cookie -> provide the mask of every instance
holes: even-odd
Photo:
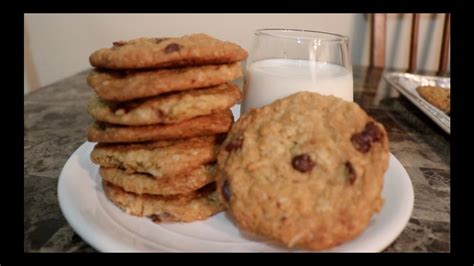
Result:
[[[140,71],[116,71],[92,70],[87,79],[88,83],[102,99],[113,101],[123,101],[154,96],[165,93],[194,89],[218,85],[238,78],[242,76],[242,72],[240,62],[230,64],[212,65],[171,69],[167,69]]]
[[[229,83],[228,83],[204,89],[194,90],[164,95],[146,99],[126,102],[110,102],[102,100],[97,97],[93,97],[89,104],[88,111],[95,120],[116,124],[137,126],[140,125],[148,125],[160,123],[168,124],[181,122],[199,116],[204,116],[216,112],[222,112],[234,105],[240,98],[241,94],[239,88]]]
[[[170,141],[160,141],[137,144],[108,144],[100,143],[96,145],[90,155],[92,162],[106,168],[117,168],[125,170],[126,173],[142,173],[151,175],[155,178],[174,177],[197,168],[203,164],[209,163],[216,160],[216,142],[218,138],[215,136],[200,137]]]
[[[383,204],[381,194],[383,183],[383,176],[388,166],[389,151],[387,135],[383,125],[373,120],[356,104],[331,96],[324,96],[316,93],[300,92],[274,102],[262,108],[252,110],[235,123],[221,147],[218,156],[218,191],[238,227],[281,242],[290,247],[301,247],[314,250],[328,249],[358,236],[367,226],[373,214],[379,212]]]
[[[206,219],[222,211],[224,207],[220,202],[215,189],[215,183],[212,183],[191,194],[163,196],[144,194],[140,195],[124,191],[123,189],[104,180],[102,184],[106,196],[117,206],[127,213],[132,215],[149,217],[154,223],[181,222],[189,222]]]
[[[141,142],[161,140],[168,140],[213,135],[227,132],[230,128],[233,122],[233,116],[231,110],[227,110],[222,112],[217,112],[207,116],[201,116],[173,124],[160,124],[145,126],[136,126],[132,127],[126,126],[120,126],[104,123],[95,122],[87,128],[87,140],[93,142],[113,143],[136,142]]]
[[[158,178],[145,174],[129,174],[125,171],[117,168],[110,168],[100,167],[99,172],[103,179],[117,186],[121,187],[124,191],[140,194],[170,195],[177,194],[184,194],[189,193],[215,181],[215,164],[205,165],[203,165],[177,176],[173,176],[166,178]]]
[[[92,66],[99,68],[112,69],[132,69],[155,68],[186,66],[218,64],[224,64],[243,60],[249,55],[246,51],[236,44],[219,40],[205,34],[193,34],[175,38],[140,38],[128,41],[120,41],[114,42],[112,48],[104,48],[96,51],[90,55],[89,60]]]
[[[416,90],[420,96],[431,104],[444,112],[448,114],[450,113],[450,89],[440,88],[442,87],[430,86],[421,86],[416,88]]]

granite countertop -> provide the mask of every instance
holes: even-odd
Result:
[[[24,96],[24,252],[95,252],[95,250],[81,239],[67,223],[60,210],[57,197],[57,184],[61,169],[71,154],[86,141],[85,128],[92,120],[86,112],[86,105],[93,92],[86,84],[87,70]],[[381,78],[381,70],[354,66],[354,100],[358,103],[373,117],[384,124],[388,132],[390,141],[390,150],[406,169],[414,186],[415,200],[413,212],[408,224],[401,234],[384,252],[450,252],[450,137],[407,99],[400,95]]]

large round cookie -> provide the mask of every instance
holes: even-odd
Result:
[[[148,97],[170,92],[187,90],[217,85],[239,78],[242,74],[240,63],[236,62],[231,64],[211,65],[170,69],[165,69],[141,71],[116,71],[92,70],[87,79],[88,83],[96,92],[101,98],[112,101],[126,101],[134,99]]]
[[[389,152],[387,134],[383,126],[372,119],[357,105],[332,96],[323,96],[317,93],[301,92],[280,100],[260,109],[253,109],[234,124],[218,154],[218,190],[230,213],[240,228],[280,241],[290,247],[296,246],[316,250],[327,249],[356,237],[366,228],[373,214],[379,211],[384,203],[381,197],[384,173],[387,169]]]
[[[137,144],[108,144],[100,143],[95,146],[90,156],[92,161],[97,164],[107,168],[116,168],[123,169],[128,173],[143,173],[148,174],[156,178],[174,177],[190,171],[202,165],[216,160],[216,148],[218,136],[210,136],[208,137],[200,137],[171,141],[160,141]]]
[[[233,116],[231,110],[225,110],[205,116],[201,116],[197,117],[177,123],[171,124],[158,124],[146,126],[122,126],[95,122],[88,127],[87,132],[87,139],[92,142],[113,143],[118,143],[141,142],[163,140],[169,140],[213,135],[227,132],[233,123]]]
[[[100,167],[99,172],[103,179],[129,192],[140,194],[169,195],[189,193],[215,181],[215,164],[210,165],[203,165],[177,176],[173,176],[164,178],[156,178],[150,175],[134,173],[127,173],[126,171],[116,168],[110,168]]]
[[[97,51],[90,55],[89,60],[92,66],[100,68],[111,69],[132,69],[155,68],[184,66],[197,65],[220,64],[229,63],[243,60],[249,55],[246,51],[234,43],[221,41],[205,34],[192,34],[177,38],[141,38],[128,41],[122,41],[114,42],[112,48],[104,48]]]
[[[215,184],[211,183],[197,191],[188,194],[164,196],[144,194],[140,195],[124,191],[123,189],[103,180],[103,188],[106,196],[116,205],[127,213],[136,216],[145,216],[151,218],[153,222],[158,223],[165,222],[190,222],[199,220],[203,220],[214,215],[223,210],[223,206],[220,201],[215,190]]]
[[[159,96],[151,98],[126,102],[111,102],[102,100],[97,97],[93,97],[89,103],[88,111],[95,120],[116,124],[137,126],[161,123],[169,124],[181,122],[199,116],[204,116],[216,112],[222,112],[234,105],[240,98],[241,94],[239,88],[234,85],[229,83],[225,83],[217,86],[202,89],[187,91]]]

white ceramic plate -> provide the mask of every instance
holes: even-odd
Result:
[[[450,135],[450,116],[449,116],[441,110],[435,107],[420,96],[416,90],[417,86],[438,86],[443,88],[450,89],[450,78],[445,77],[427,76],[404,73],[392,72],[394,73],[385,73],[384,77],[388,82],[390,84],[406,97],[445,131]]]
[[[90,153],[95,143],[86,142],[73,153],[66,163],[61,173],[58,184],[58,196],[60,207],[66,219],[75,231],[87,242],[99,251],[108,252],[164,252],[168,251],[203,252],[284,252],[301,250],[290,250],[278,245],[247,235],[242,234],[233,224],[225,213],[220,213],[206,220],[190,223],[156,224],[145,218],[131,216],[124,213],[106,198],[103,192],[97,166],[90,161]],[[384,206],[381,212],[374,216],[368,227],[360,236],[329,251],[334,252],[378,252],[383,250],[395,240],[405,227],[411,215],[414,202],[414,194],[411,181],[406,171],[397,159],[391,153],[389,163],[389,167],[384,178],[384,188],[382,193],[384,200]],[[238,114],[238,106],[233,112]]]

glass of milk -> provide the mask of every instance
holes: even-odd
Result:
[[[241,106],[241,115],[253,108],[257,108],[269,104],[275,100],[300,91],[307,91],[336,96],[348,101],[353,101],[353,80],[351,60],[348,44],[348,37],[342,35],[324,32],[294,29],[260,29],[255,32],[253,47],[247,62],[244,79],[243,100]]]

